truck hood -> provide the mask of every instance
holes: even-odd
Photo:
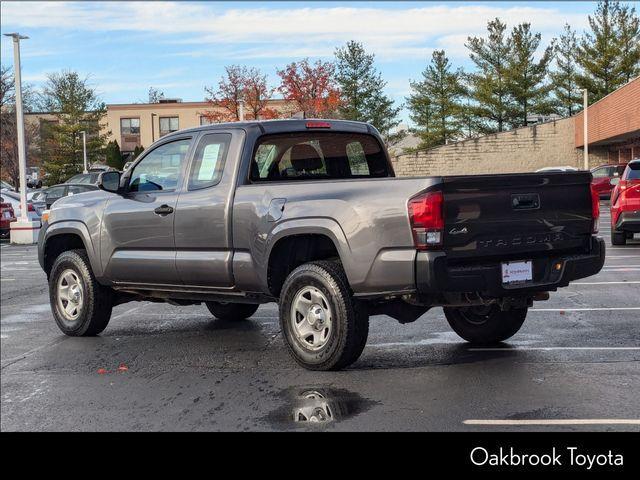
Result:
[[[65,197],[58,200],[51,206],[48,222],[50,224],[61,221],[72,220],[81,221],[85,223],[91,218],[100,217],[109,199],[113,198],[116,194],[97,189],[96,191],[86,192]]]

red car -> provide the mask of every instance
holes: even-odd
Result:
[[[603,165],[596,167],[591,170],[593,177],[592,184],[594,192],[595,191],[599,194],[600,198],[609,198],[615,185],[610,181],[614,178],[620,178],[624,171],[627,164],[610,164],[608,165]]]
[[[4,198],[0,197],[0,238],[7,238],[10,233],[10,223],[16,220],[15,216],[14,211],[10,203],[5,203]]]
[[[613,245],[625,245],[627,238],[632,238],[634,233],[640,233],[640,159],[634,159],[627,166],[622,176],[613,191],[611,198],[611,241]]]

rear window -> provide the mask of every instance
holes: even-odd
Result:
[[[629,180],[633,180],[640,179],[640,162],[632,162],[627,165],[627,168],[625,174],[625,178],[623,179]]]
[[[339,132],[301,132],[285,134],[264,136],[260,139],[252,160],[250,175],[251,181],[291,181],[378,177],[386,177],[390,175],[387,159],[377,139],[371,135]]]

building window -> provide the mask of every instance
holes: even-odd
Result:
[[[170,133],[177,131],[179,128],[179,117],[160,117],[159,120],[160,135],[161,137]]]
[[[121,118],[120,122],[121,132],[122,135],[140,135],[140,118]]]
[[[203,115],[201,116],[200,117],[200,124],[201,126],[213,124],[213,121],[209,118]]]

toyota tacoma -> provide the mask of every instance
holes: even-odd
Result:
[[[293,359],[310,370],[336,370],[356,362],[366,345],[370,315],[387,315],[403,323],[415,321],[432,307],[442,307],[452,329],[465,340],[481,345],[505,341],[519,330],[532,304],[574,280],[596,274],[604,263],[605,245],[597,235],[599,208],[588,171],[410,178],[396,178],[381,136],[367,123],[334,120],[280,120],[217,124],[175,132],[155,141],[126,172],[101,172],[97,191],[61,198],[45,215],[39,239],[39,261],[48,278],[51,308],[58,327],[69,336],[98,335],[108,324],[113,306],[135,300],[167,302],[179,305],[205,304],[213,316],[238,322],[251,316],[261,303],[278,302],[281,331]]]

